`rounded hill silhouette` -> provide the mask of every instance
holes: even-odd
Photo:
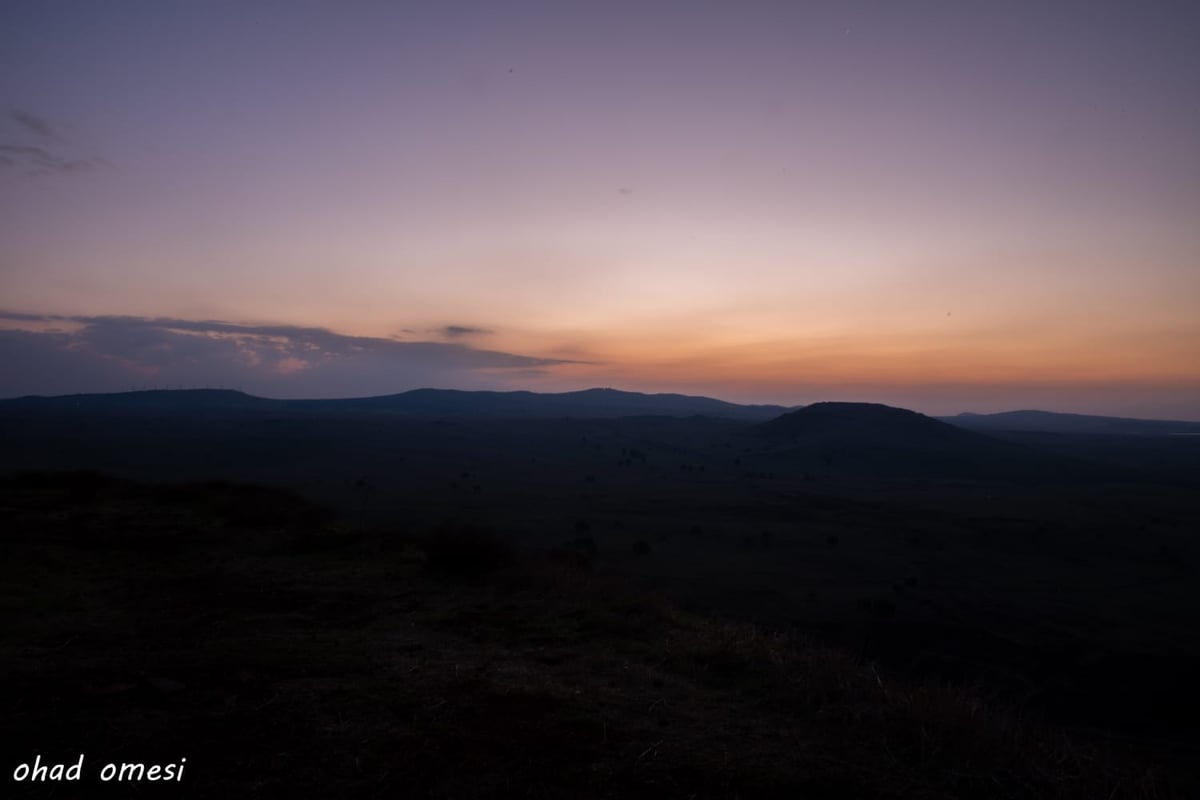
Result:
[[[901,477],[993,474],[1012,470],[1015,459],[1026,462],[1028,457],[1012,446],[984,435],[965,430],[910,410],[871,403],[843,402],[820,402],[753,426],[746,433],[762,442],[761,455],[773,461],[845,475],[857,474]]]
[[[756,434],[773,438],[800,440],[808,442],[825,441],[853,442],[884,446],[929,446],[951,444],[967,445],[990,442],[982,437],[911,410],[873,403],[847,402],[820,402],[783,415],[755,427]]]

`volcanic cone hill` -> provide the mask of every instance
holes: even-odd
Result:
[[[1015,469],[1052,468],[1037,452],[951,425],[913,411],[874,403],[820,402],[746,429],[746,436],[758,442],[758,454],[771,462],[842,475],[900,476],[945,476],[999,477]]]
[[[847,443],[858,442],[875,446],[907,446],[926,447],[951,444],[967,446],[990,440],[910,410],[871,403],[819,402],[756,426],[759,434],[766,437],[792,440],[797,443]]]

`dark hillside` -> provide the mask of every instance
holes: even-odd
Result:
[[[756,433],[765,437],[807,444],[854,444],[887,447],[979,446],[988,442],[980,437],[916,412],[875,403],[820,402],[786,414],[757,426]]]
[[[593,572],[571,552],[515,552],[486,527],[454,525],[415,531],[349,529],[286,493],[220,484],[169,487],[143,485],[86,475],[17,477],[0,482],[0,657],[5,665],[0,725],[7,770],[38,755],[50,763],[87,757],[80,784],[11,784],[7,797],[124,796],[146,787],[99,783],[98,770],[107,762],[186,763],[185,778],[162,791],[197,798],[259,797],[934,798],[1184,798],[1192,785],[1135,750],[1090,743],[965,691],[906,684],[846,655],[793,636],[691,614]]]
[[[1195,698],[1198,551],[1192,531],[1200,529],[1189,472],[1172,472],[1151,438],[1055,436],[1055,450],[962,432],[945,440],[920,416],[885,408],[889,428],[862,438],[866,422],[814,427],[819,436],[834,428],[842,445],[822,447],[753,434],[758,429],[728,418],[627,416],[616,419],[445,419],[350,413],[289,415],[273,409],[223,414],[0,413],[0,475],[33,470],[93,469],[134,479],[158,481],[234,480],[276,486],[335,509],[354,525],[425,534],[456,518],[491,526],[512,547],[561,549],[605,574],[617,574],[698,611],[793,632],[877,661],[882,669],[914,681],[950,681],[1068,725],[1084,725],[1111,735],[1195,745],[1200,735],[1186,702]],[[64,503],[59,519],[95,526],[108,517],[107,501],[81,516]],[[1158,471],[1130,479],[1134,455],[1110,444],[1138,441],[1137,463],[1159,462]],[[13,550],[1,554],[21,569],[38,563]],[[218,548],[199,552],[198,566],[225,558]],[[54,609],[30,600],[23,606],[44,615]],[[1189,437],[1158,437],[1186,448]]]
[[[1141,436],[1200,435],[1200,422],[1137,419],[1051,412],[1032,410],[1020,410],[990,414],[978,414],[966,413],[940,419],[946,422],[969,430],[1083,434],[1090,435]]]
[[[1049,457],[1018,444],[999,440],[954,426],[910,410],[869,403],[820,402],[749,428],[745,436],[760,443],[755,462],[768,463],[779,469],[802,469],[847,477],[888,477],[901,478],[956,477],[1036,479],[1049,476],[1058,478],[1081,471],[1092,476],[1096,469],[1061,458]]]

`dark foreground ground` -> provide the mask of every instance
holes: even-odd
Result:
[[[1040,705],[1006,701],[985,690],[942,688],[797,635],[695,613],[605,574],[601,549],[622,550],[631,574],[689,543],[706,558],[771,560],[779,549],[829,567],[862,544],[897,500],[809,500],[812,535],[788,546],[782,524],[767,538],[691,521],[659,526],[663,541],[624,525],[609,536],[601,514],[578,515],[566,544],[518,551],[483,529],[464,524],[391,526],[340,520],[290,493],[225,484],[154,486],[85,475],[18,476],[0,481],[0,754],[5,797],[633,797],[1156,798],[1200,796],[1184,731],[1118,735],[1046,723]],[[927,510],[906,494],[926,544],[899,541],[894,556],[931,562],[969,551],[951,538],[958,515]],[[103,783],[99,771],[109,763],[185,764],[182,781]],[[905,616],[905,592],[918,593],[929,575],[910,585],[885,583],[860,610],[867,620]],[[74,763],[86,757],[79,782],[16,783],[10,778],[23,762]],[[1009,523],[981,523],[977,553],[993,524],[1022,541]],[[833,519],[842,519],[840,543],[825,541]],[[1158,622],[1157,632],[1182,630],[1183,620]],[[832,588],[820,591],[815,604],[835,605]],[[1020,509],[976,514],[1004,520]],[[1012,543],[996,550],[1027,561]],[[846,542],[846,531],[862,529],[864,540]]]

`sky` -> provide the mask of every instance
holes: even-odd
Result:
[[[866,399],[938,414],[1025,408],[1200,420],[1200,47],[1200,6],[1186,2],[901,2],[503,2],[240,2],[7,0],[0,8],[0,396],[223,385],[271,397],[363,396],[425,387],[562,391],[599,386],[789,404]]]

